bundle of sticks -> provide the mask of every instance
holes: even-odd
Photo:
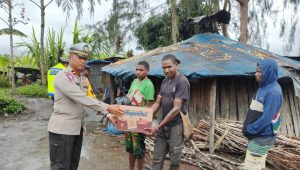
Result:
[[[208,151],[209,145],[209,132],[210,126],[209,122],[204,120],[200,120],[196,126],[193,131],[193,135],[192,139],[188,142],[186,144],[183,151],[182,161],[205,169],[231,169],[242,168],[242,163],[244,159],[246,151],[248,140],[243,136],[242,131],[242,122],[225,120],[218,120],[215,124],[214,143],[213,147],[214,153],[210,155]],[[269,153],[267,158],[267,162],[272,168],[279,169],[299,169],[300,165],[300,139],[294,138],[289,138],[281,134],[280,133],[277,137],[276,143]],[[146,138],[146,144],[148,151],[152,152],[154,144],[154,138]]]

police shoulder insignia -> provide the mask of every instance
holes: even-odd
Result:
[[[71,81],[75,80],[74,79],[74,78],[73,74],[69,73],[65,73],[65,76]]]

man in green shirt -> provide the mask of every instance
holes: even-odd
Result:
[[[148,79],[147,75],[149,71],[149,63],[145,61],[139,61],[136,67],[136,74],[137,78],[133,81],[131,85],[128,94],[129,99],[130,97],[131,105],[135,106],[144,107],[151,107],[152,104],[154,99],[154,88],[153,84],[149,78]],[[125,140],[126,150],[129,154],[129,170],[134,170],[135,162],[135,160],[137,160],[138,168],[138,170],[142,170],[144,165],[145,145],[145,134],[143,134],[135,132],[127,132],[129,133],[125,133]]]

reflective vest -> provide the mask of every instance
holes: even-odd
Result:
[[[87,96],[91,97],[96,98],[96,96],[93,91],[92,88],[92,87],[89,81],[88,84]]]
[[[54,99],[54,87],[53,83],[56,75],[61,71],[65,69],[65,66],[63,64],[59,63],[58,64],[54,66],[49,69],[47,74],[48,84],[48,95],[49,97],[53,97]]]

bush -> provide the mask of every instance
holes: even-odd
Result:
[[[11,91],[10,88],[4,88],[0,87],[0,96],[7,95],[5,96],[9,96]]]
[[[47,87],[39,85],[40,84],[35,83],[35,84],[24,86],[18,87],[16,91],[18,93],[16,94],[23,95],[29,97],[41,97],[45,98],[49,97],[47,95],[48,91],[47,93]]]
[[[0,98],[0,113],[3,114],[17,114],[22,112],[26,107],[21,103],[10,97],[5,95],[1,95]]]
[[[0,88],[6,88],[11,87],[11,86],[10,82],[8,78],[2,75],[0,75]]]

